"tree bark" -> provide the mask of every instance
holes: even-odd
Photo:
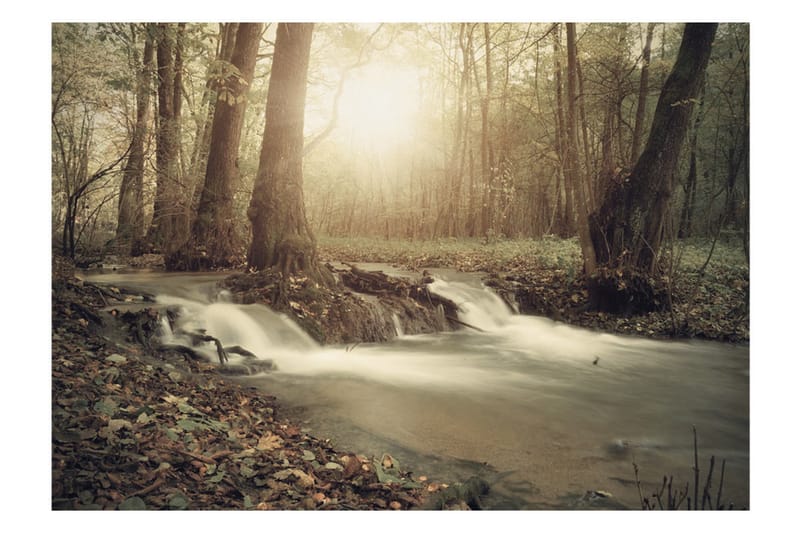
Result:
[[[639,155],[641,140],[643,135],[647,98],[649,87],[649,67],[651,56],[651,48],[655,23],[649,23],[647,27],[646,40],[642,55],[642,65],[636,115],[633,135],[632,138],[632,146],[630,160],[632,163]]]
[[[698,108],[690,136],[689,148],[690,152],[689,161],[689,169],[686,182],[683,187],[684,193],[684,200],[681,215],[678,234],[678,238],[686,238],[692,235],[693,218],[695,207],[696,194],[698,177],[697,166],[697,155],[698,133],[699,128],[702,118],[702,113]],[[702,95],[700,100],[699,107],[703,106],[704,97]],[[701,88],[701,95],[705,94]]]
[[[576,108],[577,90],[577,51],[575,23],[566,23],[567,41],[567,98],[566,121],[566,155],[565,176],[569,176],[569,181],[573,184],[577,206],[578,230],[584,265],[584,273],[588,275],[593,274],[596,268],[596,258],[589,230],[587,204],[579,162]]]
[[[211,137],[214,113],[218,96],[216,89],[224,80],[224,72],[220,72],[219,64],[230,63],[239,23],[221,23],[217,43],[217,48],[214,54],[209,56],[209,65],[206,72],[207,81],[203,94],[200,112],[204,115],[201,120],[197,120],[194,144],[190,161],[190,175],[199,176],[206,168],[211,147]],[[203,189],[203,181],[193,188],[190,212],[192,220],[196,217]]]
[[[117,244],[121,250],[127,253],[138,247],[135,243],[144,236],[143,190],[144,166],[144,148],[147,131],[147,125],[152,83],[153,49],[152,25],[147,25],[144,32],[144,45],[141,68],[137,74],[136,119],[134,127],[131,149],[124,169],[120,188],[116,236]],[[137,31],[136,26],[132,24],[132,32],[135,37]],[[138,52],[135,48],[134,57],[138,59]]]
[[[235,256],[240,243],[235,233],[233,206],[234,185],[238,177],[237,160],[243,122],[247,103],[246,99],[248,90],[253,78],[262,27],[262,23],[240,23],[238,27],[234,49],[230,59],[231,70],[216,89],[218,95],[211,128],[211,146],[197,214],[192,227],[192,235],[186,251],[189,255],[204,258],[198,267],[227,267],[236,263]]]
[[[158,78],[158,117],[156,159],[157,182],[153,218],[146,240],[156,249],[169,253],[182,243],[188,232],[187,214],[185,210],[186,203],[180,171],[180,117],[175,106],[176,82],[180,82],[180,76],[176,74],[177,37],[178,31],[174,25],[166,24],[158,24],[156,54]]]
[[[494,235],[494,216],[495,198],[494,189],[495,167],[490,132],[490,111],[491,97],[493,90],[491,60],[491,47],[489,25],[485,22],[484,27],[485,60],[486,80],[486,93],[481,102],[481,161],[483,180],[481,208],[481,236],[487,239]]]
[[[247,216],[252,223],[252,239],[247,258],[249,268],[260,270],[274,267],[286,276],[303,271],[318,279],[323,276],[317,264],[315,239],[306,218],[303,193],[302,151],[307,74],[313,28],[312,23],[282,23],[278,25],[266,107],[266,121],[257,175]]]
[[[691,24],[686,25],[675,65],[665,83],[658,101],[647,143],[630,176],[616,181],[606,194],[600,209],[590,216],[590,230],[598,264],[608,268],[637,273],[643,276],[651,276],[656,272],[658,255],[661,247],[663,229],[675,183],[675,173],[681,146],[685,138],[694,104],[702,83],[717,25],[707,23]],[[595,306],[604,308],[603,300],[608,296],[607,287],[589,284]]]
[[[556,143],[560,164],[559,180],[563,181],[563,211],[560,215],[558,233],[563,236],[570,236],[574,233],[573,210],[573,186],[568,173],[563,171],[566,165],[566,134],[563,97],[563,88],[560,35],[560,31],[554,31],[553,36],[553,46],[555,66],[556,119]],[[559,206],[561,198],[559,198]]]

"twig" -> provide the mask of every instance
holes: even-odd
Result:
[[[710,465],[708,474],[705,486],[703,490],[702,503],[701,508],[705,509],[706,502],[707,500],[710,507],[711,505],[711,496],[709,491],[711,484],[715,462],[715,457],[712,455],[710,459]]]
[[[636,484],[639,494],[640,503],[643,509],[649,508],[649,505],[644,498],[642,493],[640,480],[638,474],[638,466],[635,460],[635,455],[632,454],[633,463],[635,479]]]
[[[699,480],[698,453],[697,442],[697,435],[696,428],[694,425],[692,426],[694,438],[694,463],[693,467],[694,473],[694,508],[696,511],[697,507],[698,490]]]
[[[152,484],[139,490],[128,495],[128,499],[135,496],[141,496],[151,492],[155,490],[161,486],[165,481],[165,479],[162,473]]]
[[[720,503],[721,499],[724,480],[724,477],[726,461],[727,460],[723,459],[721,467],[720,481],[716,500],[716,504],[715,508],[720,510]]]
[[[455,323],[475,330],[480,332],[484,332],[486,331],[480,328],[469,324],[452,317],[447,316],[447,319]]]

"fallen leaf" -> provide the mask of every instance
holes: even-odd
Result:
[[[387,454],[384,454],[382,458],[382,463],[383,467],[387,469],[392,468],[397,466],[394,459],[391,455]]]
[[[146,510],[146,505],[144,501],[139,496],[134,496],[123,501],[119,506],[119,510]]]
[[[128,429],[132,429],[132,425],[129,421],[122,419],[113,419],[108,421],[108,429],[112,432],[116,432],[124,428]]]
[[[184,404],[188,401],[188,397],[178,397],[168,393],[164,396],[162,396],[162,399],[168,403],[173,404],[180,404],[184,403]]]
[[[175,509],[182,510],[188,508],[189,502],[186,496],[180,492],[178,492],[169,499],[168,504],[171,509]]]
[[[277,449],[281,447],[283,443],[283,439],[278,436],[271,433],[269,433],[260,438],[256,446],[257,449],[263,451],[272,451]]]
[[[292,476],[296,478],[298,483],[301,487],[309,487],[314,485],[314,480],[311,476],[299,469],[288,469],[277,472],[273,477],[279,480],[285,480]]]

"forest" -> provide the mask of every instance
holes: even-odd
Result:
[[[685,490],[657,472],[642,480],[636,456],[659,455],[656,469],[685,464],[626,438],[603,435],[608,453],[627,479],[609,492],[611,474],[594,472],[576,497],[557,481],[540,488],[537,477],[521,467],[512,483],[536,485],[522,498],[497,474],[474,466],[437,470],[423,459],[436,453],[489,465],[514,459],[473,454],[464,448],[437,450],[435,440],[389,452],[394,430],[358,421],[370,436],[365,442],[338,434],[327,411],[315,414],[320,434],[311,436],[291,417],[304,409],[347,366],[379,383],[379,354],[399,342],[393,357],[410,358],[404,338],[449,339],[476,335],[453,354],[487,338],[500,349],[519,326],[528,343],[518,353],[562,354],[554,369],[580,353],[592,371],[627,360],[598,333],[613,334],[632,349],[660,355],[676,339],[688,352],[708,345],[706,360],[747,366],[749,337],[750,188],[749,25],[745,23],[52,23],[51,42],[51,242],[53,274],[53,509],[347,509],[734,508],[723,497],[723,478],[742,507],[748,507],[748,380],[733,370],[733,429],[689,419],[680,445],[694,443],[694,472],[687,473]],[[293,359],[283,353],[288,332],[263,350],[239,329],[255,320],[269,337],[286,324],[271,321],[272,311],[290,320],[302,335]],[[465,388],[483,363],[483,351],[462,374],[441,362],[433,350],[407,393],[441,371]],[[311,352],[335,348],[340,367],[299,367],[300,342]],[[705,430],[720,473],[711,454],[709,471],[698,479],[698,438]],[[303,396],[280,380],[284,372],[315,380]],[[266,396],[254,394],[242,376],[263,373]],[[208,314],[215,305],[231,305],[225,327]],[[497,388],[480,392],[487,414],[501,395]],[[509,401],[523,412],[530,394]],[[678,364],[671,351],[656,364]],[[704,411],[699,395],[686,410]],[[732,444],[721,436],[744,431]]]

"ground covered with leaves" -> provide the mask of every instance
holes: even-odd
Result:
[[[407,509],[420,506],[447,485],[428,483],[424,476],[410,476],[389,454],[376,459],[332,448],[331,443],[303,433],[295,423],[282,417],[275,398],[226,380],[216,365],[186,357],[186,353],[150,349],[134,340],[120,317],[102,310],[109,299],[95,288],[72,277],[70,265],[57,259],[53,266],[52,321],[52,509]],[[157,314],[147,308],[142,314]]]

